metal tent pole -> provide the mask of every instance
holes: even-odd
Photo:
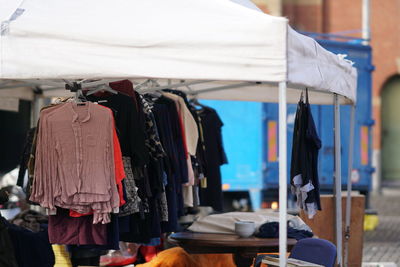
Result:
[[[335,220],[336,232],[337,260],[338,267],[343,266],[342,249],[342,211],[341,180],[341,139],[340,134],[341,136],[340,125],[340,108],[338,100],[338,95],[334,93],[334,126],[335,162],[334,160],[335,166],[335,173],[334,177],[335,185],[334,190],[335,196],[336,222]]]
[[[349,261],[349,242],[350,234],[351,212],[351,201],[352,181],[351,179],[353,163],[354,141],[355,119],[355,105],[351,105],[350,124],[350,134],[349,147],[348,164],[347,191],[346,206],[345,225],[345,229],[344,252],[344,267],[349,265],[348,259]]]
[[[279,257],[280,267],[286,267],[287,239],[287,113],[287,101],[286,96],[287,90],[287,86],[286,82],[280,82],[279,85]]]

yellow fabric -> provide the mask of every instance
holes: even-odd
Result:
[[[379,219],[377,215],[365,215],[364,218],[364,230],[367,231],[372,231],[377,227],[379,223]]]
[[[68,253],[63,245],[52,245],[52,247],[55,257],[55,263],[54,267],[72,267]]]
[[[180,247],[176,247],[169,249],[165,250],[160,253],[148,263],[137,265],[137,267],[212,267],[236,267],[231,254],[189,254]]]

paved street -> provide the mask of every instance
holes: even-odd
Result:
[[[379,219],[379,224],[376,230],[365,232],[364,239],[363,262],[394,262],[400,267],[400,188],[396,188],[394,189],[384,189],[381,195],[376,195],[371,198],[371,206],[373,209],[378,211]]]

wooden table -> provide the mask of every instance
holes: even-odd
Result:
[[[252,265],[254,259],[258,253],[264,253],[279,252],[279,239],[248,237],[250,238],[242,238],[236,235],[224,234],[210,234],[204,233],[178,232],[180,233],[175,233],[169,236],[168,241],[185,249],[188,253],[197,254],[233,254],[234,260],[238,267],[248,267]],[[296,242],[295,239],[287,239],[288,250],[289,252]]]

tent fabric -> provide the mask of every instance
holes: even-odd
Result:
[[[326,50],[322,47],[313,39],[298,33],[294,30],[288,27],[288,59],[288,80],[291,85],[302,85],[311,88],[316,88],[322,91],[334,93],[345,96],[356,103],[357,71],[348,60],[344,59],[342,55],[336,55]]]
[[[101,0],[83,0],[79,1],[57,0],[0,0],[0,17],[1,25],[0,44],[0,79],[58,79],[129,78],[133,79],[146,77],[160,79],[211,80],[233,84],[238,81],[279,82],[287,81],[290,89],[311,87],[320,92],[337,93],[354,102],[356,98],[356,72],[349,62],[325,50],[312,39],[296,32],[287,25],[287,19],[268,15],[261,12],[248,0],[155,0],[137,1],[117,0],[113,1]],[[255,101],[269,102],[278,100],[277,90],[266,91],[272,86],[268,82],[259,85],[200,94],[198,98]],[[315,93],[315,103],[324,104],[332,104],[332,96]],[[299,92],[288,90],[288,98],[298,98]],[[192,86],[192,90],[204,90],[204,85]]]
[[[296,87],[308,87],[339,94],[345,96],[354,102],[356,101],[357,73],[356,69],[352,67],[352,63],[344,59],[342,55],[336,55],[322,48],[314,39],[298,33],[288,25],[288,78],[289,86]],[[231,1],[259,12],[263,12],[255,4],[247,0],[231,0]],[[319,104],[332,104],[331,100],[316,99]],[[348,89],[353,87],[353,91]]]
[[[57,0],[25,0],[18,8],[17,14],[3,14],[3,25],[9,25],[1,37],[1,62],[0,77],[12,79],[35,78],[47,79],[62,78],[68,79],[79,78],[123,78],[146,77],[192,79],[282,81],[286,80],[286,39],[287,19],[274,17],[245,8],[226,0],[147,0],[138,1],[116,0],[83,0],[79,1]],[[7,5],[14,0],[2,1],[0,6]]]

